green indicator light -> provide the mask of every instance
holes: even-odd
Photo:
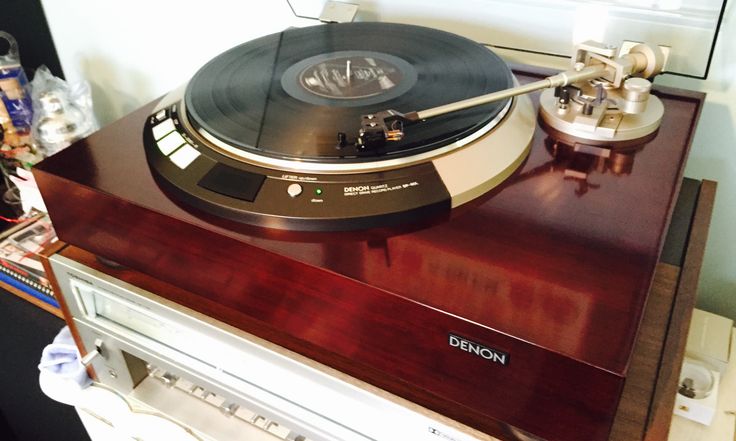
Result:
[[[315,188],[315,194],[319,196],[320,195],[324,192],[323,191],[321,188],[317,188],[316,190]]]

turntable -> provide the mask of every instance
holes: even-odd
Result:
[[[483,432],[498,435],[507,425],[549,440],[607,440],[627,375],[638,329],[682,177],[683,169],[703,95],[654,87],[644,77],[660,71],[666,54],[653,46],[632,46],[623,51],[593,43],[579,45],[570,71],[559,74],[522,66],[512,72],[493,52],[462,37],[423,27],[381,23],[348,23],[289,30],[243,44],[211,60],[186,85],[43,162],[34,171],[60,239],[178,288],[158,294],[426,407]]]
[[[148,160],[161,185],[178,199],[204,211],[241,222],[275,229],[320,231],[355,230],[410,223],[443,214],[488,192],[510,176],[526,157],[537,117],[525,93],[547,87],[556,91],[544,94],[541,117],[553,129],[593,142],[615,144],[632,140],[640,143],[657,129],[664,110],[658,98],[650,96],[651,83],[645,79],[662,71],[666,55],[658,48],[639,44],[620,54],[615,48],[591,43],[580,45],[571,70],[537,82],[514,88],[514,78],[505,63],[485,47],[457,35],[417,26],[380,23],[345,23],[296,29],[252,41],[225,52],[204,66],[187,85],[160,100],[148,120],[143,134]],[[404,113],[395,109],[424,109]]]

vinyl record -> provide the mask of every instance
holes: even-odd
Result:
[[[337,149],[337,132],[345,132],[349,137],[357,135],[362,115],[390,109],[406,112],[421,110],[507,88],[513,86],[513,78],[506,64],[487,48],[463,37],[437,30],[409,25],[378,23],[346,23],[291,29],[242,44],[216,57],[198,71],[187,86],[185,104],[189,118],[195,127],[225,143],[248,152],[279,158],[326,162],[367,161],[411,155],[451,143],[485,126],[504,109],[508,102],[502,101],[437,117],[408,127],[405,138],[376,151],[359,152],[353,147]]]

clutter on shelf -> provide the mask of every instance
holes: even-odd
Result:
[[[98,128],[93,112],[90,88],[87,82],[70,83],[53,75],[45,65],[37,68],[30,83],[22,64],[18,44],[13,35],[0,30],[0,47],[7,47],[4,54],[0,48],[0,167],[5,188],[1,191],[3,202],[19,214],[27,213],[33,204],[22,201],[23,196],[18,187],[29,187],[18,183],[28,179],[17,170],[28,169],[45,157],[55,154],[77,140],[87,136]]]

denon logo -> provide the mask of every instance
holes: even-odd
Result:
[[[450,333],[449,336],[449,345],[451,346],[493,362],[506,366],[509,362],[510,358],[509,354],[495,349],[490,348]]]
[[[347,193],[366,191],[370,190],[370,186],[364,185],[366,186],[356,186],[344,187],[344,192]]]

